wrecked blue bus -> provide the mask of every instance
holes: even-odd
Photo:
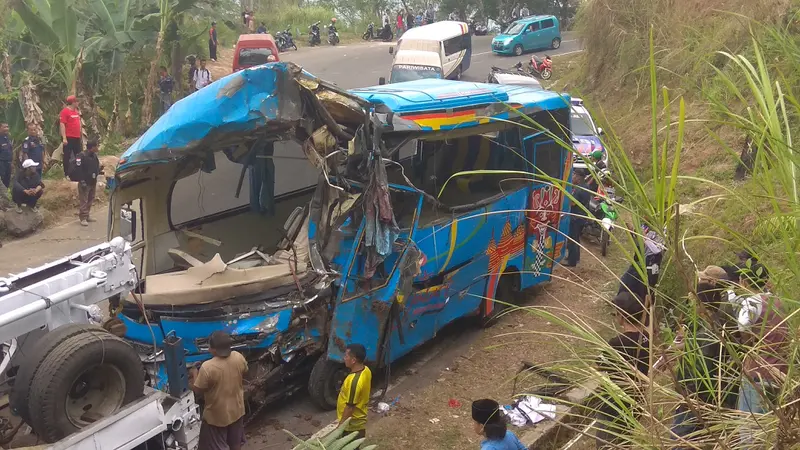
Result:
[[[288,63],[272,63],[235,73],[178,102],[122,155],[112,184],[109,235],[122,235],[132,242],[140,281],[131,295],[110,304],[117,317],[111,329],[137,348],[146,364],[148,383],[165,390],[163,339],[170,334],[181,339],[189,365],[209,359],[208,337],[214,330],[226,330],[251,364],[245,382],[250,411],[305,388],[322,408],[333,408],[345,371],[342,360],[347,343],[364,344],[370,364],[382,368],[433,338],[442,327],[460,318],[474,317],[487,324],[495,319],[514,292],[550,280],[554,263],[564,256],[568,200],[562,193],[572,167],[569,139],[569,98],[547,91],[534,91],[524,87],[427,80],[344,91]]]

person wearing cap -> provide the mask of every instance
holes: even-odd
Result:
[[[7,190],[10,187],[13,156],[13,144],[9,132],[9,125],[6,123],[0,123],[0,179]],[[5,191],[2,195],[6,195]]]
[[[208,343],[212,358],[202,363],[200,369],[190,368],[189,373],[190,388],[196,393],[203,396],[205,404],[200,431],[198,450],[240,450],[245,440],[243,418],[245,413],[243,379],[249,365],[243,355],[231,349],[233,342],[231,335],[223,331],[216,331],[211,334]]]
[[[359,438],[364,438],[366,434],[367,413],[370,394],[372,375],[370,369],[365,365],[366,353],[365,347],[360,344],[349,344],[346,348],[344,359],[345,366],[350,370],[343,383],[337,401],[337,419],[340,425],[348,419],[351,419],[345,430],[346,433],[357,432]]]
[[[96,141],[91,141],[87,143],[86,150],[78,154],[74,160],[73,173],[71,179],[78,182],[79,206],[79,217],[81,226],[88,226],[88,222],[93,222],[96,220],[90,217],[91,206],[95,198],[96,190],[97,176],[101,173],[102,167],[97,156],[98,149],[98,145]]]
[[[39,164],[30,159],[26,159],[22,164],[22,169],[18,174],[12,188],[12,201],[17,205],[16,210],[17,213],[22,213],[22,205],[29,207],[35,212],[38,212],[36,205],[44,190],[44,185],[40,176],[36,169]]]
[[[30,122],[27,126],[28,135],[23,142],[20,158],[21,162],[29,158],[38,164],[36,168],[40,176],[42,175],[44,154],[44,147],[38,134],[36,125]]]
[[[472,412],[473,428],[476,434],[486,438],[481,443],[481,450],[525,450],[528,448],[523,445],[514,433],[507,430],[507,425],[504,417],[500,412],[498,402],[490,399],[475,400],[472,404]]]
[[[209,31],[209,39],[208,43],[209,49],[209,57],[211,60],[216,62],[217,58],[217,51],[218,43],[216,27],[216,22],[212,21],[210,30]]]
[[[71,163],[74,157],[82,151],[82,125],[80,112],[78,110],[78,103],[77,98],[73,95],[66,97],[66,107],[61,110],[60,117],[60,133],[62,138],[63,150],[63,166],[66,177],[71,171]]]

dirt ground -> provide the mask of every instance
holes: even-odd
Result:
[[[478,398],[492,398],[503,404],[511,404],[514,379],[524,361],[541,364],[563,361],[573,356],[570,351],[581,348],[580,343],[568,337],[556,338],[555,334],[565,330],[533,313],[533,309],[543,308],[562,314],[576,315],[599,324],[611,324],[610,309],[603,299],[609,300],[618,287],[613,275],[603,264],[608,264],[613,272],[619,272],[623,264],[619,251],[600,262],[584,251],[581,262],[576,269],[556,267],[553,282],[526,293],[525,306],[502,317],[499,323],[481,333],[470,349],[432,379],[420,379],[415,382],[420,387],[402,396],[397,405],[384,417],[372,421],[368,429],[369,442],[378,443],[381,450],[430,449],[455,449],[478,448],[481,439],[472,432],[470,404]],[[519,380],[518,393],[542,382],[522,375]],[[572,448],[584,448],[585,437]],[[598,325],[602,334],[610,332],[606,326]],[[594,243],[588,243],[589,250],[597,249]],[[518,435],[527,430],[517,429]]]

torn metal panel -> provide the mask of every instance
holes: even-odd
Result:
[[[221,150],[226,146],[237,145],[244,139],[260,131],[277,136],[287,133],[292,136],[297,128],[304,128],[309,119],[313,125],[312,130],[324,124],[325,113],[341,127],[356,127],[364,122],[368,102],[328,83],[319,80],[293,63],[273,63],[240,71],[223,78],[177,102],[122,155],[116,172],[120,174],[143,165],[176,161],[190,155]],[[308,104],[309,95],[331,111],[319,111]]]

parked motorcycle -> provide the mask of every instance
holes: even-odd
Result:
[[[601,186],[598,193],[590,201],[588,207],[589,212],[594,216],[594,220],[590,218],[583,232],[598,239],[601,247],[601,255],[606,257],[610,238],[610,234],[614,228],[619,215],[615,208],[614,204],[623,202],[623,198],[615,196],[615,190],[613,186]]]
[[[297,47],[293,39],[293,36],[290,30],[290,27],[287,27],[286,30],[277,32],[275,36],[276,41],[279,51],[283,52],[291,48],[297,51]]]
[[[544,59],[540,59],[537,55],[533,55],[528,65],[528,69],[532,75],[536,76],[544,80],[549,80],[552,75],[552,60],[550,56],[546,55]]]
[[[471,21],[469,25],[470,29],[475,36],[484,36],[488,34],[488,28],[485,23],[480,23],[473,21]]]
[[[313,24],[309,26],[310,31],[309,34],[309,46],[313,46],[321,44],[320,27],[320,21],[318,21]]]
[[[374,37],[374,23],[369,23],[369,24],[366,31],[362,34],[362,39],[368,41],[373,39]]]
[[[362,35],[362,40],[371,40],[376,39],[388,42],[393,40],[394,36],[394,33],[391,28],[388,24],[385,25],[375,34],[374,23],[370,23],[366,31]]]
[[[337,31],[334,23],[332,23],[328,25],[328,43],[333,46],[337,45],[340,41],[338,31]]]

